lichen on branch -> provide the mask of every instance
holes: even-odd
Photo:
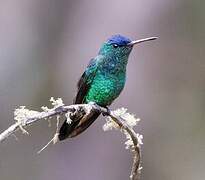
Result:
[[[128,113],[126,108],[120,108],[116,110],[111,110],[107,108],[102,107],[94,103],[84,104],[77,104],[66,106],[63,102],[61,98],[54,99],[52,96],[50,99],[51,105],[54,107],[50,108],[43,106],[41,107],[42,111],[36,111],[27,109],[25,106],[21,106],[14,111],[14,117],[15,123],[8,128],[0,134],[0,143],[6,139],[20,129],[24,133],[29,134],[25,129],[27,126],[32,125],[36,122],[42,120],[47,120],[52,117],[56,117],[57,121],[57,126],[55,134],[51,141],[45,146],[40,151],[44,150],[50,143],[54,143],[58,142],[59,123],[61,115],[67,117],[67,123],[72,123],[72,120],[69,118],[72,113],[78,113],[79,116],[87,116],[94,111],[99,111],[105,116],[106,122],[103,127],[104,131],[115,129],[119,129],[126,137],[125,147],[131,151],[133,155],[133,161],[132,168],[130,176],[130,180],[139,180],[142,167],[141,166],[141,151],[140,147],[142,144],[142,140],[143,136],[134,132],[133,127],[136,126],[140,119],[135,117],[133,114]]]

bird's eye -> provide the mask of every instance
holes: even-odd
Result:
[[[117,44],[113,44],[113,47],[116,48],[119,46]]]

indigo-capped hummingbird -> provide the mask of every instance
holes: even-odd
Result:
[[[81,77],[77,85],[78,91],[73,104],[79,104],[93,102],[101,106],[106,107],[110,105],[119,95],[123,89],[125,84],[126,78],[126,68],[128,61],[128,57],[134,46],[142,42],[149,41],[157,39],[157,37],[151,37],[143,39],[132,41],[128,38],[124,36],[120,35],[113,35],[105,42],[102,45],[97,56],[95,58],[91,59],[87,67]],[[100,112],[96,112],[91,116],[86,117],[88,118],[72,118],[72,122],[70,124],[65,121],[60,129],[59,136],[59,140],[63,140],[67,138],[75,137],[89,127],[97,118],[100,114]]]

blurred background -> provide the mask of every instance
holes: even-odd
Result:
[[[96,55],[102,42],[112,35],[119,33],[134,39],[138,39],[151,36],[161,37],[156,41],[141,44],[132,51],[129,61],[126,87],[121,95],[112,106],[112,108],[125,107],[142,119],[135,131],[144,135],[142,180],[190,180],[194,179],[203,180],[205,175],[205,130],[205,58],[205,25],[204,21],[205,13],[205,1],[201,0],[129,0],[125,1],[113,0],[96,1],[92,0],[87,1],[51,0],[0,0],[0,7],[0,132],[5,129],[14,122],[13,117],[13,110],[20,105],[25,105],[29,108],[39,110],[42,105],[50,105],[49,100],[51,96],[63,98],[65,104],[71,104],[76,92],[76,83],[89,60]],[[28,128],[29,136],[22,135],[20,131],[16,134],[18,141],[12,136],[0,145],[0,180],[82,180],[123,180],[128,179],[132,161],[131,153],[124,148],[125,137],[117,131],[103,132],[102,127],[105,121],[100,117],[91,127],[80,136],[49,147],[38,156],[37,153],[51,138],[55,130],[55,121],[51,122],[53,127],[49,128],[47,122],[41,122]]]

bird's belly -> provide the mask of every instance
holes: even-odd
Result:
[[[113,100],[117,98],[123,89],[124,88],[125,80],[125,76],[118,77],[108,76],[103,76],[103,75],[95,78],[86,96],[86,102],[95,102],[100,105],[102,106],[106,106],[111,104],[113,101]]]

